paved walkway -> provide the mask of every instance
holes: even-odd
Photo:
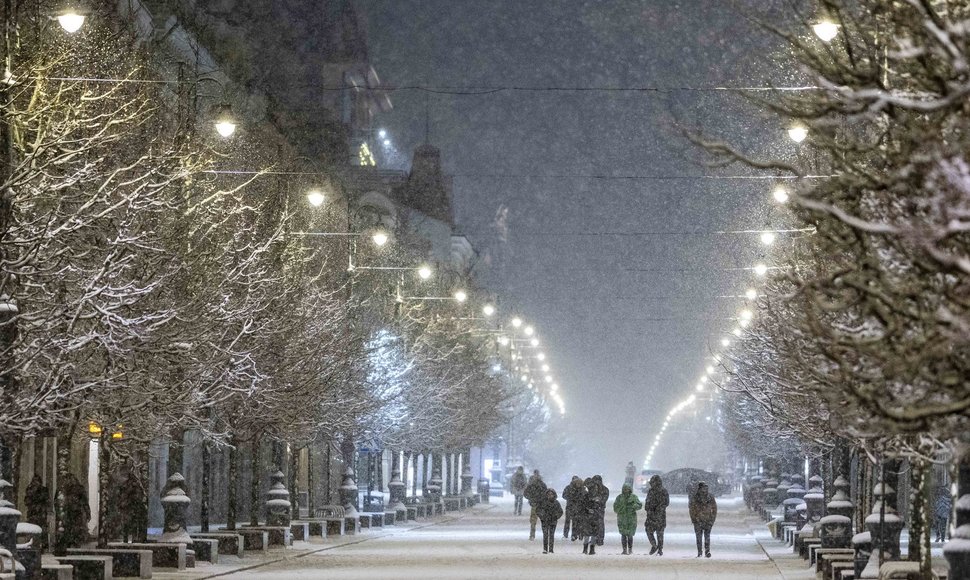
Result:
[[[712,559],[697,559],[684,496],[674,496],[668,515],[668,530],[664,557],[648,556],[649,546],[642,531],[635,536],[635,555],[623,557],[613,515],[608,516],[606,544],[593,556],[582,555],[582,545],[557,539],[556,554],[542,555],[541,541],[528,541],[528,516],[511,517],[511,503],[502,500],[429,523],[388,528],[384,531],[310,543],[298,542],[293,549],[273,551],[268,557],[226,558],[217,566],[202,564],[189,574],[155,574],[158,579],[245,578],[268,578],[286,580],[318,578],[349,579],[520,579],[607,578],[696,579],[752,580],[761,578],[783,580],[806,580],[815,578],[805,562],[769,537],[761,522],[743,512],[738,499],[721,499],[719,517],[712,536]]]

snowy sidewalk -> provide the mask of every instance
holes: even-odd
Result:
[[[365,580],[372,579],[512,579],[545,580],[645,577],[658,580],[755,580],[763,578],[777,580],[806,580],[815,577],[806,563],[785,553],[783,545],[772,546],[765,530],[765,549],[755,536],[761,534],[742,510],[740,501],[734,498],[719,498],[720,513],[712,535],[712,559],[697,558],[684,496],[674,496],[668,515],[665,555],[661,557],[647,555],[649,547],[641,528],[635,539],[635,555],[623,557],[613,515],[608,513],[606,545],[598,549],[595,556],[583,556],[581,544],[562,540],[560,527],[555,554],[542,555],[541,539],[528,541],[528,516],[511,516],[511,503],[502,501],[461,513],[455,519],[442,519],[429,525],[349,538],[348,542],[313,545],[298,554],[296,549],[286,551],[284,559],[254,568],[207,569],[208,575],[158,575],[159,578],[204,578],[218,575],[228,578],[271,578],[275,580],[304,580],[316,578]]]

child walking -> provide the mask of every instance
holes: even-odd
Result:
[[[617,523],[619,532],[621,536],[623,550],[622,555],[631,555],[633,552],[633,537],[636,531],[637,525],[637,512],[642,508],[642,504],[639,498],[632,493],[632,487],[629,485],[623,485],[621,494],[614,500],[613,508],[617,516]]]
[[[554,543],[558,521],[563,515],[563,510],[559,502],[555,490],[551,489],[547,489],[545,497],[539,503],[536,509],[538,517],[541,522],[543,541],[543,553],[554,553]]]

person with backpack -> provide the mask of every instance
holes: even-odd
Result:
[[[547,486],[542,479],[538,469],[537,468],[529,479],[524,491],[525,498],[529,501],[531,510],[530,513],[530,534],[529,539],[534,541],[536,528],[538,521],[537,507],[546,497]]]

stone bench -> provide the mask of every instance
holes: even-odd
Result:
[[[361,529],[382,528],[384,523],[384,513],[365,513],[367,512],[359,514],[358,518]]]
[[[823,557],[828,556],[831,560],[850,558],[854,558],[854,550],[842,548],[823,548],[820,544],[810,547],[810,559],[809,561],[810,567],[814,567],[817,573],[823,571],[824,562]]]
[[[292,537],[290,528],[279,526],[254,526],[244,525],[243,530],[253,530],[262,531],[267,533],[269,547],[287,547],[292,545]]]
[[[228,531],[243,537],[243,549],[246,551],[264,552],[268,550],[269,542],[268,533],[264,530],[249,528],[238,528],[234,530],[228,530],[225,528],[220,528],[220,531]]]
[[[207,538],[192,538],[193,542],[192,551],[195,552],[195,559],[201,561],[206,561],[214,564],[218,564],[219,556],[219,540]]]
[[[73,580],[73,567],[68,564],[42,564],[40,580]]]
[[[69,556],[76,555],[107,556],[111,557],[113,573],[118,576],[133,577],[148,579],[152,578],[152,563],[153,555],[151,551],[147,550],[126,549],[68,548],[67,551]]]
[[[315,518],[306,521],[308,529],[309,536],[318,536],[323,537],[344,535],[345,518]]]
[[[294,541],[308,541],[310,534],[309,526],[308,522],[291,522],[290,529],[291,539]]]
[[[152,566],[156,568],[175,568],[180,571],[184,571],[189,565],[189,550],[185,544],[177,543],[137,543],[109,542],[107,547],[118,549],[143,550],[150,550],[152,553]],[[194,552],[192,555],[194,560]]]
[[[798,555],[804,559],[811,559],[811,548],[820,549],[822,544],[821,538],[805,538],[800,544],[797,551]]]
[[[244,551],[244,540],[242,536],[233,532],[209,532],[205,533],[190,533],[190,536],[193,540],[198,539],[216,540],[218,544],[217,549],[218,554],[223,555],[230,555],[243,557]]]
[[[383,521],[384,525],[389,526],[395,525],[397,520],[395,511],[385,511],[383,515]]]
[[[113,558],[110,556],[88,555],[68,555],[66,556],[55,556],[55,560],[60,563],[70,565],[73,569],[73,576],[75,580],[113,580]]]
[[[854,555],[852,550],[844,552],[839,549],[824,549],[827,550],[816,555],[815,569],[817,573],[821,573],[823,578],[831,575],[832,564],[838,562],[854,562]]]
[[[444,503],[444,507],[445,511],[459,511],[461,508],[462,498],[454,497],[447,497],[443,499]]]
[[[848,571],[849,575],[847,580],[851,579],[854,574],[854,561],[832,561],[829,565],[829,572],[827,576],[825,575],[822,576],[823,580],[843,580],[843,573]]]

